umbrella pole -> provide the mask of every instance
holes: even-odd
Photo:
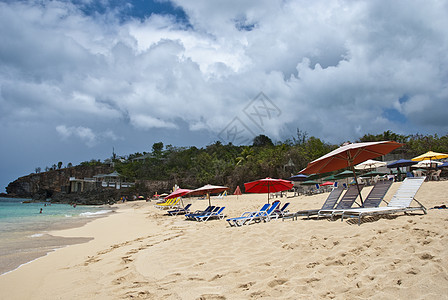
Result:
[[[269,203],[269,187],[270,187],[268,183],[268,194],[267,192],[268,200],[268,205]]]
[[[210,193],[207,193],[208,200],[209,202],[209,206],[211,206]]]
[[[354,165],[351,165],[351,169],[354,175],[355,182],[357,186],[358,191],[361,202],[361,206],[363,206],[363,201],[361,193],[358,182],[355,170],[353,166]]]

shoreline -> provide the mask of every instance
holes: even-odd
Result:
[[[448,249],[446,240],[448,210],[429,210],[427,215],[414,214],[367,218],[360,227],[353,220],[335,221],[320,219],[279,220],[236,228],[229,227],[227,222],[215,220],[206,222],[185,221],[183,216],[170,217],[153,207],[153,203],[137,201],[118,205],[117,214],[95,220],[81,227],[52,232],[53,235],[69,238],[78,237],[94,238],[88,242],[62,248],[0,277],[0,298],[17,299],[70,299],[74,298],[95,299],[145,298],[150,299],[217,299],[278,298],[287,299],[310,298],[358,298],[395,299],[440,297],[448,294],[448,271]],[[227,196],[223,199],[212,199],[212,205],[226,206],[225,214],[229,217],[235,217],[248,210],[257,210],[266,200],[266,194],[245,194],[241,196]],[[424,183],[416,198],[428,208],[448,203],[445,197],[448,181]],[[291,202],[290,211],[320,207],[328,194],[276,199]],[[204,208],[208,205],[207,201],[186,199],[184,204],[191,202],[194,210]],[[385,197],[388,201],[399,187],[395,182]],[[366,187],[362,195],[370,191]]]
[[[81,227],[92,221],[99,218],[103,218],[113,214],[116,208],[108,207],[111,212],[102,214],[94,214],[90,216],[62,219],[47,225],[43,229],[39,229],[38,232],[32,231],[23,231],[12,233],[11,235],[13,239],[9,241],[4,241],[3,247],[8,242],[14,244],[15,251],[9,251],[5,252],[0,255],[0,276],[14,271],[20,268],[20,267],[61,248],[72,245],[82,243],[86,243],[93,238],[76,237],[72,238],[68,238],[52,235],[52,232]]]

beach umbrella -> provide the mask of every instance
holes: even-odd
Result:
[[[325,182],[319,185],[322,186],[330,186],[334,185],[334,182],[328,181]]]
[[[181,197],[188,194],[193,191],[190,189],[185,189],[179,188],[170,194],[165,197],[165,199],[170,199],[174,198]]]
[[[386,154],[403,145],[393,141],[379,141],[377,142],[368,142],[347,144],[338,148],[323,156],[307,164],[307,167],[300,172],[305,174],[322,173],[334,171],[346,168],[350,168],[352,170],[357,186],[362,205],[363,202],[358,183],[355,171],[354,166],[369,159],[373,159]]]
[[[313,185],[320,184],[316,181],[312,180],[309,180],[307,181],[299,183],[302,185]]]
[[[341,179],[350,177],[354,177],[354,175],[352,171],[350,170],[346,170],[344,171],[339,173],[333,176],[337,179]],[[357,172],[356,174],[358,174]]]
[[[438,166],[443,164],[442,162],[436,161],[427,160],[423,160],[418,162],[414,165],[411,167],[420,168],[425,168],[438,167]]]
[[[237,186],[237,188],[235,190],[234,195],[242,195],[242,193],[239,186]]]
[[[174,198],[181,197],[188,194],[193,190],[189,189],[185,189],[179,188],[173,192],[165,197],[164,199],[170,199]],[[182,206],[184,206],[183,200],[181,198]]]
[[[448,154],[433,152],[434,151],[429,151],[419,156],[412,158],[412,161],[417,161],[432,160],[439,159],[448,158]]]
[[[304,174],[299,174],[292,176],[288,178],[288,180],[293,181],[299,181],[299,182],[308,180],[308,176]]]
[[[290,181],[282,179],[276,179],[267,177],[268,178],[256,180],[257,181],[249,182],[244,184],[246,192],[251,193],[267,193],[268,197],[268,204],[269,202],[269,193],[279,192],[291,189],[293,187],[293,183]]]
[[[327,177],[326,177],[322,180],[329,181],[336,181],[334,180],[339,179],[334,176],[336,175],[332,175]]]
[[[242,193],[239,186],[238,185],[234,192],[234,195],[237,195],[237,199],[238,201],[238,196],[241,195],[242,195]]]
[[[354,166],[354,169],[359,170],[366,170],[375,169],[379,167],[386,166],[387,163],[385,162],[370,159]]]
[[[380,176],[388,174],[386,172],[382,172],[374,170],[374,171],[369,172],[361,175],[363,177],[371,177],[379,175]]]
[[[438,165],[438,168],[443,168],[448,167],[448,162],[444,162],[446,163],[442,163],[441,165]]]
[[[416,164],[418,162],[414,161],[405,159],[400,159],[392,163],[388,164],[387,163],[387,168],[397,168],[411,166]]]
[[[207,185],[204,186],[194,190],[187,194],[192,195],[207,195],[208,201],[209,201],[209,205],[211,205],[210,194],[213,193],[218,193],[226,191],[229,188],[224,186],[219,186],[207,184]]]

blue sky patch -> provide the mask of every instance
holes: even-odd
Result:
[[[383,112],[383,117],[384,117],[391,121],[395,123],[399,123],[403,124],[407,122],[407,121],[406,117],[397,110],[392,108],[393,109],[384,109]]]
[[[121,21],[123,22],[131,18],[143,20],[149,17],[153,14],[170,15],[174,17],[178,23],[185,24],[189,23],[186,13],[179,7],[174,7],[172,3],[168,1],[139,0],[125,1],[120,0],[98,1],[98,0],[87,3],[81,0],[73,0],[72,3],[76,5],[87,15],[104,14],[112,10],[117,10]]]

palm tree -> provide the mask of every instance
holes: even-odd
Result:
[[[246,145],[238,157],[236,158],[237,164],[235,165],[241,165],[250,160],[252,156],[253,157],[254,154],[253,149],[247,146]]]

